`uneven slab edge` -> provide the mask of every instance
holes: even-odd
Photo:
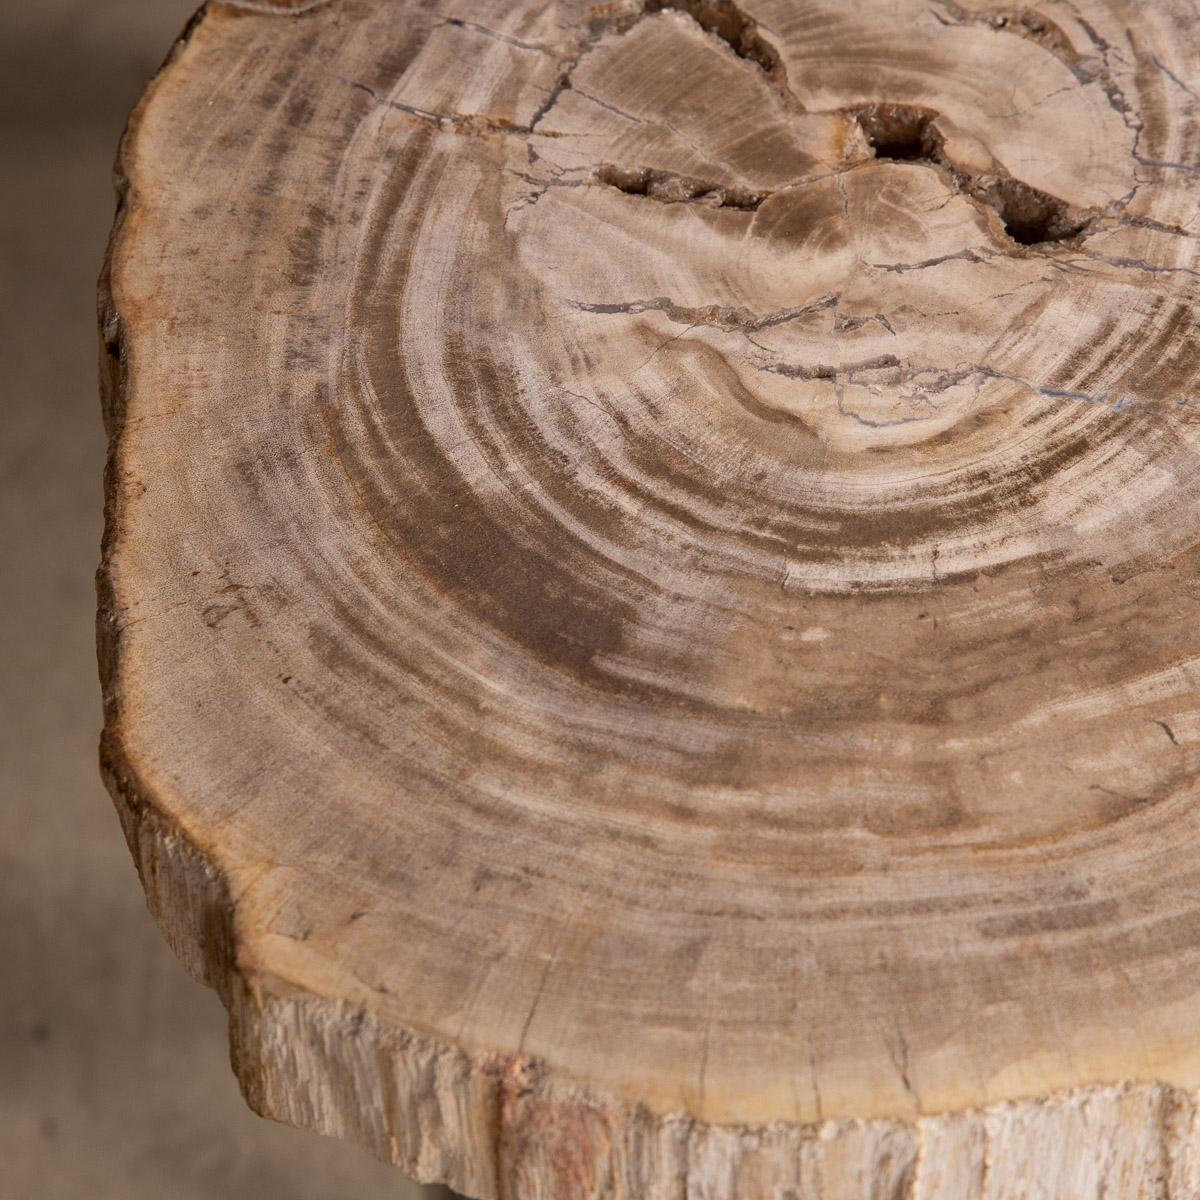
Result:
[[[973,1110],[932,1114],[910,1121],[836,1121],[758,1126],[710,1124],[679,1114],[657,1114],[561,1077],[537,1056],[475,1055],[400,1026],[385,1024],[355,1005],[308,994],[252,966],[223,864],[163,810],[140,784],[122,746],[122,600],[112,586],[109,555],[124,516],[120,486],[125,377],[131,353],[106,273],[101,282],[102,382],[110,440],[104,561],[99,574],[98,642],[105,701],[102,767],[153,912],[171,946],[196,978],[218,991],[229,1012],[233,1065],[249,1104],[266,1117],[360,1142],[419,1179],[443,1181],[470,1195],[504,1200],[645,1197],[649,1200],[734,1200],[738,1197],[910,1200],[1009,1200],[1013,1197],[1184,1197],[1200,1194],[1200,1134],[1196,1094],[1156,1082],[1135,1081],[1076,1089]],[[119,246],[125,208],[117,216],[112,245]]]
[[[420,1181],[446,1183],[464,1194],[492,1200],[730,1200],[761,1195],[793,1200],[981,1200],[1161,1197],[1166,1200],[1200,1194],[1200,1111],[1195,1094],[1157,1082],[1083,1088],[968,1112],[933,1114],[913,1122],[833,1121],[805,1126],[717,1127],[680,1115],[661,1116],[560,1079],[535,1058],[473,1057],[407,1029],[384,1025],[355,1006],[297,992],[283,981],[239,969],[236,906],[218,867],[141,793],[122,760],[118,737],[110,724],[102,748],[103,771],[154,916],[170,946],[196,980],[216,990],[229,1012],[232,1065],[247,1102],[259,1115],[326,1135],[353,1140]],[[106,697],[114,696],[112,669],[106,675]]]
[[[103,744],[103,771],[155,919],[174,952],[198,981],[216,990],[229,1012],[232,1065],[247,1102],[259,1115],[329,1136],[353,1140],[420,1181],[445,1183],[467,1195],[493,1200],[734,1200],[762,1195],[788,1200],[1005,1200],[1179,1198],[1200,1195],[1200,1111],[1195,1094],[1157,1082],[1083,1088],[967,1112],[934,1114],[913,1122],[833,1121],[805,1126],[717,1127],[680,1115],[660,1116],[560,1079],[535,1058],[475,1057],[404,1028],[383,1025],[356,1006],[298,993],[284,982],[239,969],[236,908],[220,870],[137,790],[110,725]],[[106,695],[113,696],[111,670],[106,677]]]

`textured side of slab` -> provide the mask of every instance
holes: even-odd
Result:
[[[304,994],[279,979],[240,969],[236,959],[236,906],[219,871],[177,830],[144,802],[110,742],[105,752],[105,778],[118,810],[153,913],[173,949],[196,978],[219,992],[229,1011],[233,1067],[249,1104],[263,1116],[361,1144],[420,1180],[447,1183],[467,1195],[500,1200],[731,1200],[768,1196],[778,1200],[1023,1200],[1179,1198],[1200,1194],[1200,1134],[1196,1096],[1157,1082],[1087,1088],[971,1112],[933,1115],[910,1122],[832,1121],[806,1126],[722,1127],[696,1122],[684,1114],[662,1116],[578,1086],[547,1078],[536,1058],[469,1057],[462,1050],[380,1021],[360,1006]]]

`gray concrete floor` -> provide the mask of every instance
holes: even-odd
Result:
[[[264,1122],[244,1108],[228,1065],[224,1015],[216,997],[192,982],[167,949],[149,918],[114,813],[97,777],[96,750],[100,712],[93,643],[93,573],[98,556],[104,445],[97,398],[94,284],[112,211],[110,166],[124,117],[190,12],[192,0],[0,0],[0,513],[0,1200],[371,1200],[447,1196],[439,1189],[422,1190],[354,1147]]]

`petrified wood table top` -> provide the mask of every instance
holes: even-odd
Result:
[[[1076,0],[1021,11],[945,1],[340,0],[291,3],[209,4],[136,111],[118,163],[123,198],[102,303],[112,455],[101,615],[106,771],[154,908],[177,949],[230,1005],[237,1070],[252,1104],[282,1119],[365,1141],[407,1169],[483,1197],[978,1198],[1113,1196],[1197,1194],[1194,1090],[1200,1082],[1200,395],[1196,305],[1200,219],[1200,65],[1192,4]]]

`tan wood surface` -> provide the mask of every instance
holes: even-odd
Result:
[[[1196,312],[1200,218],[1200,52],[1192,3],[1084,0],[996,10],[953,1],[345,0],[209,4],[136,111],[118,165],[122,202],[102,296],[107,413],[114,438],[99,630],[106,695],[105,770],[155,911],[179,953],[230,1005],[235,1066],[252,1105],[277,1118],[364,1141],[412,1173],[498,1200],[1004,1200],[1200,1196],[1200,807],[1200,362]]]

